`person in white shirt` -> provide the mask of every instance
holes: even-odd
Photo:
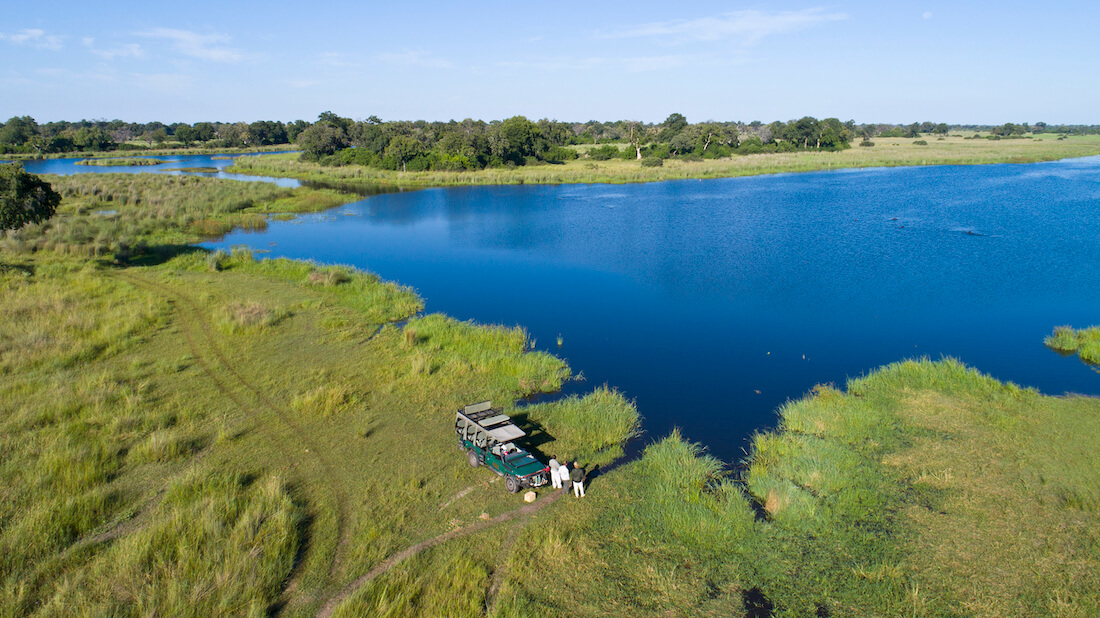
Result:
[[[561,479],[559,473],[560,464],[553,456],[549,461],[549,473],[552,486],[555,490],[561,488]]]

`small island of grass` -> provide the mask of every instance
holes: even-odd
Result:
[[[114,167],[149,166],[160,165],[166,161],[148,158],[93,158],[91,159],[86,159],[74,162],[78,165]]]
[[[1044,344],[1054,350],[1067,355],[1076,354],[1082,361],[1091,365],[1100,365],[1100,326],[1095,326],[1082,329],[1077,329],[1067,326],[1060,326],[1054,329],[1053,333],[1044,340]]]

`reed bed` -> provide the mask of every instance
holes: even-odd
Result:
[[[527,406],[519,410],[527,419],[539,425],[558,428],[553,437],[553,454],[563,461],[581,461],[588,466],[609,464],[622,455],[621,445],[638,436],[641,430],[641,420],[635,404],[616,390],[604,385],[583,396],[570,396],[557,401]]]

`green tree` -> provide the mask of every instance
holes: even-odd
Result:
[[[400,164],[403,172],[406,171],[406,163],[423,153],[422,146],[419,141],[414,138],[402,135],[393,138],[390,142],[385,151],[385,155],[394,157]]]
[[[503,159],[512,161],[517,165],[523,165],[527,156],[536,156],[540,150],[538,146],[541,139],[541,133],[537,125],[531,122],[525,116],[515,116],[503,121],[500,126],[501,133],[506,143]]]
[[[689,126],[686,117],[678,113],[671,113],[661,126],[661,129],[657,136],[657,141],[665,143],[669,142],[681,132]]]
[[[24,171],[21,165],[14,164],[0,164],[0,230],[17,229],[29,223],[39,223],[52,217],[61,201],[61,197],[50,184],[37,176]]]
[[[784,139],[785,139],[795,146],[801,148],[817,147],[821,132],[820,123],[816,118],[807,116],[792,122],[787,125],[783,134]]]
[[[35,120],[29,116],[13,117],[6,122],[0,130],[0,144],[19,146],[23,145],[37,135],[38,131],[38,126]]]
[[[640,160],[643,158],[641,150],[646,143],[650,134],[650,128],[640,122],[634,121],[624,121],[628,128],[627,138],[630,144],[634,147],[636,154],[635,160]]]
[[[103,151],[115,149],[116,144],[109,134],[101,128],[82,127],[74,133],[72,140],[74,145],[82,151]]]
[[[196,132],[195,138],[197,141],[206,142],[215,138],[216,134],[216,130],[212,123],[208,122],[200,122],[193,125]]]
[[[318,122],[296,135],[296,143],[301,147],[306,158],[316,159],[333,154],[337,151],[348,146],[348,140],[347,136],[342,128],[326,123]]]
[[[175,136],[178,141],[182,143],[184,147],[188,147],[197,139],[198,131],[194,128],[185,124],[181,124],[176,127],[175,132]]]

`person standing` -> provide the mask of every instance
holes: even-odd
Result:
[[[568,463],[560,465],[558,470],[559,476],[559,481],[561,484],[563,495],[568,494],[571,484],[570,470]]]
[[[559,473],[559,469],[560,465],[556,458],[552,457],[549,461],[549,473],[552,486],[555,490],[561,488],[561,479]]]
[[[585,469],[581,467],[579,462],[574,462],[572,470],[569,473],[575,497],[585,497],[584,482],[586,475]]]

